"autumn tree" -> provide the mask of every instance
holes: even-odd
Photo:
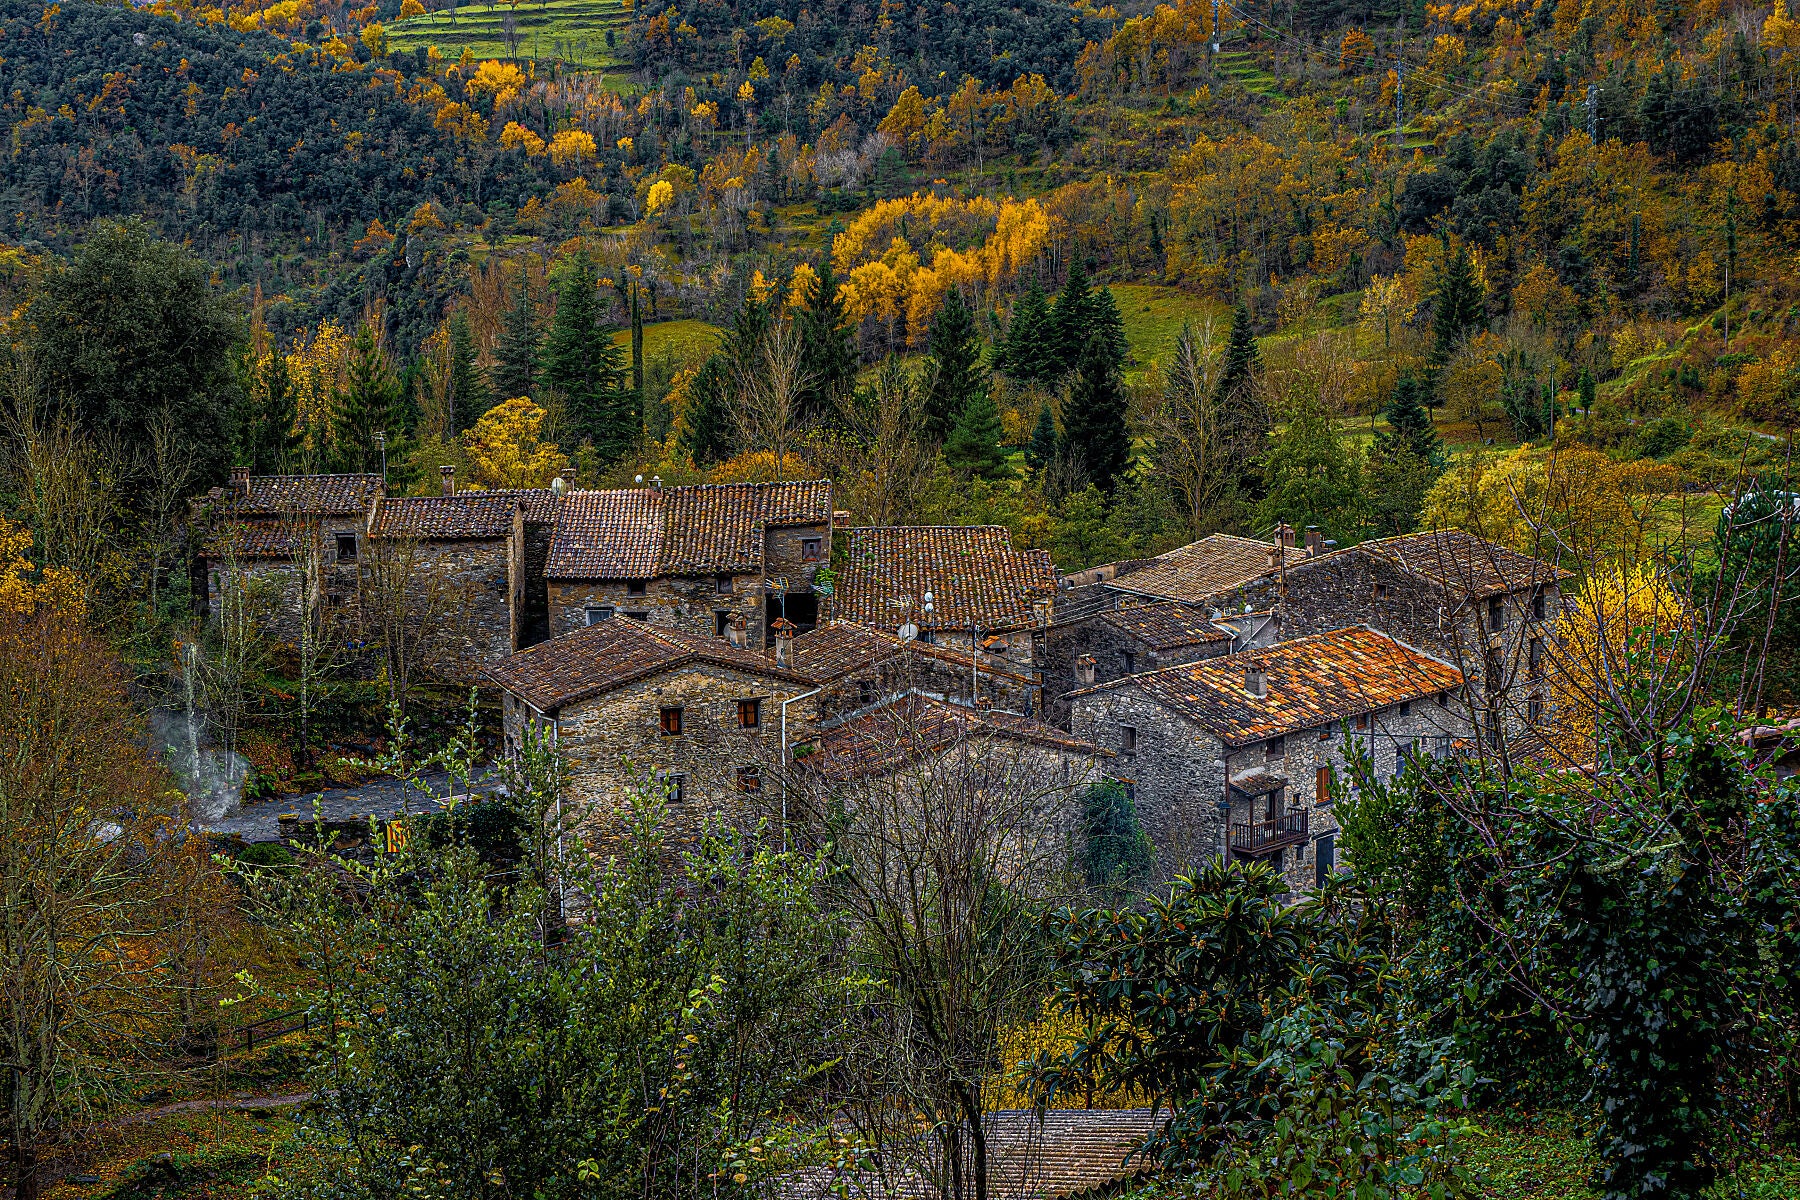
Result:
[[[476,484],[486,488],[511,489],[544,488],[569,469],[569,461],[556,444],[540,440],[547,411],[520,395],[501,403],[483,415],[464,437]]]

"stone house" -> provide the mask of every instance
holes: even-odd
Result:
[[[1315,885],[1340,862],[1334,804],[1350,783],[1346,738],[1360,744],[1380,778],[1395,777],[1406,754],[1452,754],[1471,732],[1465,706],[1456,702],[1465,677],[1455,666],[1368,626],[1352,626],[1238,654],[1132,675],[1070,694],[1072,734],[1117,753],[1111,771],[1131,788],[1141,820],[1156,850],[1158,871],[1165,878],[1216,856],[1269,859],[1297,890]]]
[[[1215,657],[1234,649],[1234,633],[1207,620],[1203,609],[1164,600],[1099,610],[1071,620],[1057,622],[1047,631],[1044,682],[1050,698],[1046,720],[1067,729],[1070,709],[1066,699],[1068,692],[1145,671]]]
[[[731,820],[754,820],[770,806],[764,790],[777,791],[784,729],[790,745],[813,734],[810,713],[797,705],[783,717],[783,705],[814,689],[811,680],[761,654],[659,622],[608,619],[519,651],[484,673],[501,690],[504,727],[508,746],[519,746],[527,725],[538,725],[567,758],[567,802],[591,813],[594,833],[601,840],[635,788],[660,788],[667,799],[671,834],[677,842],[691,838],[709,818],[721,813]]]
[[[367,605],[372,615],[391,606],[395,617],[435,626],[448,643],[443,675],[465,679],[476,677],[483,666],[497,664],[520,647],[526,581],[524,503],[516,493],[476,491],[428,497],[384,497],[370,519],[365,580],[371,594],[402,590],[404,597],[380,596]]]
[[[1042,669],[1045,630],[1049,626],[1058,585],[1056,570],[1046,550],[1014,550],[1009,530],[999,526],[923,527],[858,527],[843,531],[842,573],[831,610],[837,617],[889,632],[911,625],[923,643],[969,652],[978,646],[1005,669],[1026,675]]]
[[[818,624],[821,595],[813,584],[830,562],[832,530],[831,481],[678,486],[571,492],[562,497],[545,569],[550,636],[554,637],[617,615],[706,637],[725,639],[734,618],[745,619],[747,649],[760,650],[772,646],[774,622],[786,618],[802,631]]]
[[[829,724],[906,694],[926,695],[969,707],[998,709],[1028,716],[1042,708],[1037,679],[1010,669],[1006,659],[985,652],[969,653],[900,638],[891,632],[836,619],[812,631],[793,637],[784,657],[783,642],[777,641],[777,660],[809,678],[822,689],[812,708],[819,722]]]
[[[1549,719],[1548,650],[1561,604],[1560,587],[1566,571],[1464,532],[1451,530],[1418,533],[1370,541],[1333,551],[1314,538],[1299,559],[1198,601],[1222,607],[1233,605],[1274,612],[1281,638],[1301,637],[1357,623],[1377,628],[1459,667],[1469,678],[1468,699],[1476,720],[1490,739],[1504,728],[1509,737],[1527,738],[1529,730]]]
[[[384,491],[380,475],[251,476],[247,467],[236,467],[225,488],[215,488],[191,504],[192,519],[206,529],[194,565],[196,602],[203,612],[215,612],[234,578],[266,593],[272,601],[271,625],[276,636],[290,640],[297,637],[307,600],[333,607],[354,607],[359,593],[359,563],[364,551],[368,525]]]
[[[1242,584],[1260,577],[1286,563],[1296,563],[1306,556],[1286,538],[1278,544],[1224,534],[1215,534],[1149,559],[1130,560],[1088,569],[1071,576],[1057,602],[1057,621],[1071,620],[1090,613],[1145,602],[1172,601],[1202,606],[1203,613],[1221,607],[1220,597]]]

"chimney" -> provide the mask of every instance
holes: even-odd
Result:
[[[1305,545],[1308,556],[1317,556],[1322,550],[1322,532],[1317,525],[1306,526],[1305,535]]]
[[[1279,541],[1282,546],[1288,548],[1293,548],[1295,544],[1295,529],[1284,522],[1278,526],[1279,534]]]
[[[1082,654],[1076,660],[1076,675],[1078,683],[1085,686],[1094,684],[1096,679],[1096,657],[1090,654]]]
[[[233,466],[230,471],[230,484],[232,491],[241,496],[247,496],[250,490],[250,466]]]
[[[440,465],[440,472],[442,483],[442,495],[454,495],[456,490],[454,476],[456,468],[452,465]]]
[[[747,647],[747,621],[742,614],[734,613],[727,619],[727,639],[729,644],[736,648],[743,649]]]
[[[1278,544],[1270,546],[1268,550],[1269,566],[1271,570],[1277,569],[1282,565],[1283,557],[1283,548]]]
[[[796,626],[785,618],[778,618],[772,625],[775,637],[776,665],[783,667],[791,667],[793,659],[793,640]]]
[[[1266,697],[1267,693],[1266,678],[1263,670],[1259,665],[1250,664],[1245,667],[1245,690],[1255,697]]]

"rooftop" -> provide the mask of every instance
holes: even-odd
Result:
[[[1213,534],[1194,543],[1167,552],[1131,570],[1121,569],[1109,586],[1126,591],[1178,600],[1203,601],[1268,573],[1281,562],[1274,556],[1278,550],[1276,544],[1224,534]],[[1307,554],[1303,548],[1285,548],[1286,565],[1292,566],[1306,560]]]
[[[799,761],[829,782],[842,782],[890,773],[921,757],[946,749],[961,739],[992,737],[1100,758],[1111,757],[1111,752],[1034,719],[999,711],[983,711],[912,693],[855,716],[831,729],[817,740],[815,751]]]
[[[1329,724],[1373,710],[1434,695],[1463,684],[1463,672],[1367,626],[1354,626],[1238,654],[1146,672],[1069,693],[1071,699],[1122,687],[1139,687],[1169,708],[1220,737],[1227,745],[1238,745]],[[1264,671],[1265,695],[1256,696],[1246,688],[1246,670],[1253,666]]]
[[[583,579],[644,579],[668,575],[696,575],[758,571],[763,565],[763,534],[770,526],[828,524],[831,519],[831,482],[826,480],[796,482],[700,485],[569,492],[563,499],[546,571],[548,578]]]
[[[705,638],[623,617],[614,617],[521,650],[485,671],[492,682],[524,700],[540,712],[550,712],[654,674],[701,662],[800,684],[808,683],[804,677],[773,664],[769,659],[716,638]]]
[[[1033,601],[1052,602],[1057,588],[1057,573],[1046,550],[1014,550],[1009,530],[1000,526],[902,526],[853,528],[843,532],[844,565],[838,587],[838,616],[882,628],[895,628],[910,616],[924,629],[965,629],[973,624],[984,631],[1027,628],[1040,623]],[[920,610],[924,593],[932,592],[934,612],[927,621]]]
[[[1174,602],[1155,602],[1109,611],[1102,614],[1100,619],[1135,638],[1153,650],[1170,650],[1195,645],[1233,640],[1231,635],[1221,630],[1190,606]]]
[[[1569,574],[1549,564],[1460,530],[1444,530],[1417,533],[1365,542],[1350,550],[1365,552],[1392,563],[1396,568],[1429,580],[1451,592],[1479,599],[1519,590],[1537,584],[1555,582]]]
[[[897,636],[869,626],[843,620],[834,620],[793,638],[793,668],[817,683],[833,681],[886,660],[904,652],[941,661],[967,669],[972,665],[971,654],[914,641],[905,643]],[[983,676],[1000,675],[1028,683],[1033,682],[1006,669],[997,670],[983,663]]]
[[[365,515],[376,496],[384,490],[380,474],[342,474],[337,475],[275,476],[249,477],[247,492],[229,486],[208,494],[218,513],[247,517],[299,514],[318,516]]]
[[[432,540],[489,539],[506,538],[512,531],[514,513],[522,506],[518,493],[507,491],[471,491],[448,495],[417,497],[383,497],[368,532],[376,538],[414,538]]]

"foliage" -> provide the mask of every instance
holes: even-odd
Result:
[[[1082,349],[1075,376],[1063,409],[1064,444],[1077,459],[1080,471],[1091,482],[1109,494],[1114,490],[1130,463],[1132,446],[1126,423],[1128,400],[1113,357],[1113,352],[1105,338],[1097,334],[1087,339]]]
[[[1285,422],[1272,438],[1261,468],[1267,492],[1257,509],[1257,520],[1267,528],[1281,521],[1297,528],[1318,524],[1331,536],[1348,539],[1360,529],[1363,521],[1362,460],[1340,439],[1318,392],[1316,379],[1302,377],[1286,399]]]
[[[948,436],[943,449],[944,460],[952,469],[965,473],[977,474],[987,479],[1008,478],[1012,473],[999,444],[1002,435],[1001,418],[990,392],[984,387],[969,397]]]
[[[1731,605],[1734,596],[1739,609],[1722,662],[1717,687],[1734,697],[1743,710],[1761,716],[1769,706],[1793,704],[1800,691],[1800,604],[1796,604],[1795,582],[1800,579],[1800,559],[1792,542],[1795,511],[1792,494],[1767,482],[1746,488],[1719,517],[1713,536],[1714,567],[1697,573],[1695,593],[1701,604],[1714,610]]]
[[[1089,787],[1083,797],[1084,845],[1082,867],[1089,887],[1108,894],[1121,894],[1142,879],[1155,863],[1153,849],[1139,821],[1132,797],[1123,784],[1109,781]]]
[[[981,349],[972,318],[957,289],[951,288],[932,322],[929,341],[932,371],[925,403],[924,436],[936,442],[947,442],[977,396],[988,394],[988,382],[981,368]],[[993,407],[990,395],[987,402],[994,426],[998,425],[998,412]]]
[[[641,413],[636,411],[636,395],[628,388],[623,353],[601,327],[597,292],[598,278],[586,255],[577,255],[551,277],[557,293],[555,314],[544,347],[543,384],[561,396],[567,411],[566,421],[574,442],[590,444],[604,462],[616,461],[636,444],[641,427]]]
[[[569,470],[569,461],[556,444],[540,440],[547,413],[522,395],[505,401],[486,412],[465,435],[468,456],[473,469],[473,482],[483,488],[544,488]]]

